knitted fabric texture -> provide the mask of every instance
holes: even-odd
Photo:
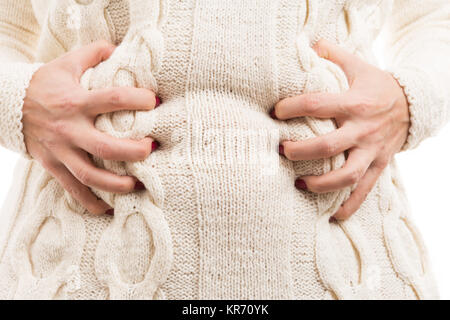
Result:
[[[151,112],[120,112],[102,115],[95,123],[98,129],[116,137],[138,139],[152,135],[162,146],[144,161],[129,163],[94,159],[96,165],[122,175],[134,175],[146,185],[145,191],[124,195],[93,191],[116,209],[114,218],[90,216],[37,162],[22,159],[17,166],[16,180],[1,215],[0,232],[0,298],[63,299],[422,299],[438,297],[422,238],[410,218],[407,201],[394,160],[386,169],[362,206],[351,219],[335,225],[328,220],[350,194],[351,188],[327,194],[315,194],[296,190],[293,182],[298,175],[319,175],[342,166],[346,160],[343,154],[330,159],[293,162],[279,156],[277,150],[280,139],[305,140],[336,129],[334,121],[307,117],[288,121],[276,121],[267,116],[273,105],[282,98],[309,92],[342,92],[348,89],[347,78],[338,66],[317,56],[311,47],[320,37],[332,41],[372,63],[376,63],[370,46],[385,25],[393,36],[388,42],[390,70],[403,87],[410,103],[412,125],[405,149],[414,147],[446,122],[450,76],[442,65],[448,64],[450,9],[447,1],[331,0],[327,1],[259,0],[132,0],[50,1],[4,0],[0,2],[0,46],[11,66],[2,65],[0,76],[1,144],[26,154],[20,120],[26,86],[40,62],[45,63],[74,48],[102,39],[119,44],[110,59],[87,71],[81,79],[82,86],[89,90],[120,86],[134,86],[155,90],[165,103]],[[424,35],[429,36],[428,45],[441,50],[430,53],[417,52]],[[441,68],[427,67],[429,59],[438,60]]]

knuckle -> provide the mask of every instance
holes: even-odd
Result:
[[[370,136],[378,132],[379,130],[379,129],[378,125],[374,124],[367,124],[365,128],[365,134],[366,136]]]
[[[347,102],[341,104],[340,107],[344,114],[345,114],[349,117],[353,116],[355,112],[353,111],[358,108],[356,106],[357,104],[351,101],[347,101]]]
[[[73,198],[78,199],[82,199],[82,193],[80,189],[74,186],[69,184],[70,185],[64,185],[63,187]]]
[[[379,127],[381,126],[376,123],[368,123],[364,125],[359,134],[359,139],[361,140],[365,140],[369,138],[374,138],[378,140],[379,138],[378,134],[379,134],[381,128]]]
[[[61,112],[68,113],[72,113],[80,109],[83,104],[82,97],[82,95],[78,92],[75,94],[68,94],[64,96],[61,97],[58,102],[58,108]]]
[[[359,114],[366,114],[371,111],[373,110],[373,106],[370,102],[366,101],[362,101],[357,104],[357,109],[356,109]]]
[[[363,170],[359,168],[354,168],[356,169],[351,169],[348,174],[348,178],[347,179],[350,184],[354,184],[356,183],[362,178],[363,174]]]
[[[43,147],[47,149],[46,151],[52,151],[56,149],[60,144],[62,142],[60,142],[62,134],[57,131],[61,130],[55,126],[55,123],[50,123],[47,128],[48,132],[44,135],[40,137],[38,137],[38,141]]]
[[[110,160],[112,156],[112,150],[109,144],[103,141],[102,141],[95,143],[95,153],[99,158],[107,160]]]
[[[87,186],[89,186],[91,183],[92,182],[90,177],[89,170],[88,170],[85,168],[80,168],[75,171],[75,175],[78,180],[83,184]]]
[[[342,107],[346,111],[350,114],[354,114],[358,112],[359,107],[360,103],[360,99],[357,97],[355,97],[351,96]]]
[[[336,153],[337,149],[337,145],[328,141],[323,141],[320,145],[320,150],[323,154],[328,155],[333,155]]]
[[[42,166],[46,171],[50,172],[54,170],[55,166],[54,160],[53,162],[52,160],[45,158],[44,158],[40,160],[40,162]]]
[[[310,114],[314,114],[318,110],[320,103],[320,98],[316,95],[306,95],[304,98],[303,103],[303,107],[306,113]]]
[[[376,161],[376,166],[380,169],[384,169],[388,166],[390,162],[389,158],[385,157],[381,158]]]
[[[64,136],[62,137],[66,137],[69,132],[70,129],[68,123],[62,120],[57,120],[59,121],[55,121],[51,124],[50,129],[55,136],[59,137]],[[47,141],[47,144],[50,145],[55,146],[53,145],[57,142],[52,139],[51,139]]]
[[[353,99],[349,104],[348,107],[354,114],[359,115],[364,115],[371,114],[376,109],[379,104],[377,101],[371,98],[365,97],[359,97],[359,96]]]
[[[47,139],[42,139],[40,140],[41,144],[45,146],[48,150],[55,150],[60,144],[59,140],[54,138],[45,138]]]
[[[109,94],[109,103],[113,106],[121,106],[124,101],[125,97],[124,90],[122,90],[115,88],[117,89],[112,89]]]

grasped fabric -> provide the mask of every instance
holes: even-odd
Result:
[[[389,165],[358,212],[349,220],[333,225],[328,219],[350,194],[351,188],[332,193],[318,195],[297,190],[294,185],[295,178],[304,175],[319,175],[342,166],[346,158],[342,154],[330,159],[293,162],[279,156],[277,150],[280,139],[304,140],[336,129],[334,121],[306,117],[283,122],[271,119],[268,114],[274,104],[285,97],[311,92],[342,92],[349,88],[346,77],[339,67],[317,56],[311,46],[322,37],[336,43],[369,62],[376,63],[370,47],[383,26],[389,28],[391,37],[387,46],[390,69],[404,89],[410,104],[412,124],[405,149],[415,146],[446,122],[450,77],[448,68],[450,8],[447,1],[331,0],[302,1],[284,0],[132,0],[51,1],[1,0],[0,5],[0,52],[11,66],[0,69],[1,144],[26,154],[20,123],[24,92],[37,65],[49,61],[74,48],[102,39],[119,44],[111,58],[86,72],[81,79],[82,87],[91,90],[115,86],[133,86],[153,89],[162,98],[163,104],[151,112],[121,112],[103,115],[96,120],[97,128],[114,136],[138,139],[152,135],[162,146],[145,161],[130,163],[93,159],[97,165],[117,173],[135,176],[146,185],[146,191],[123,195],[94,191],[116,209],[114,218],[90,216],[37,162],[23,159],[18,163],[16,180],[1,215],[0,246],[0,298],[63,299],[426,299],[438,296],[423,242],[410,217],[408,205],[394,161]],[[423,39],[436,51],[422,47]]]

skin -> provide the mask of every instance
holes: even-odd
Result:
[[[378,178],[396,153],[400,151],[407,138],[410,122],[408,102],[402,89],[392,75],[369,64],[328,41],[321,40],[313,47],[319,56],[338,65],[346,74],[350,89],[340,94],[318,93],[306,94],[288,98],[277,103],[272,114],[277,119],[284,120],[307,116],[319,118],[335,118],[338,129],[326,135],[303,141],[282,141],[279,151],[292,161],[329,158],[345,151],[348,155],[344,167],[319,176],[309,176],[299,177],[295,184],[298,188],[317,193],[325,193],[335,191],[356,184],[356,188],[348,199],[334,215],[334,219],[341,220],[347,219],[356,212],[374,186]]]
[[[113,214],[113,209],[102,200],[97,198],[89,188],[93,187],[115,193],[126,193],[142,189],[143,185],[135,177],[121,176],[96,167],[89,158],[89,154],[107,160],[130,161],[140,161],[148,157],[155,145],[151,138],[146,138],[140,141],[114,138],[96,129],[94,125],[96,117],[101,114],[122,110],[152,110],[156,104],[156,97],[152,91],[136,88],[111,88],[89,91],[82,88],[79,82],[81,77],[86,70],[109,58],[116,47],[106,42],[100,41],[86,46],[60,57],[44,65],[35,73],[27,90],[23,108],[23,132],[28,153],[37,161],[77,200],[92,214]]]

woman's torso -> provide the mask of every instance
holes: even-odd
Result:
[[[115,226],[110,217],[97,218],[75,212],[80,218],[75,220],[68,215],[51,213],[41,210],[28,237],[17,235],[30,229],[28,221],[41,190],[49,186],[49,179],[39,166],[33,163],[28,180],[41,178],[41,186],[30,183],[25,188],[24,204],[10,224],[13,236],[6,247],[11,251],[21,249],[23,253],[10,261],[22,261],[30,267],[19,272],[8,269],[14,279],[23,277],[20,292],[29,292],[31,279],[45,279],[60,271],[53,292],[45,291],[50,296],[77,298],[106,298],[116,291],[120,297],[133,297],[133,287],[147,281],[149,272],[168,272],[153,297],[178,299],[253,298],[279,299],[306,298],[425,297],[433,293],[428,287],[428,274],[422,246],[408,220],[394,169],[388,169],[361,209],[352,220],[335,226],[328,224],[328,217],[348,194],[349,190],[321,196],[295,190],[294,181],[297,176],[322,173],[342,165],[343,155],[327,160],[291,162],[279,157],[277,150],[280,139],[307,139],[334,129],[332,120],[300,119],[284,123],[272,120],[268,114],[274,104],[284,97],[315,91],[341,92],[348,86],[345,76],[338,67],[318,57],[310,46],[318,39],[325,38],[343,46],[367,60],[372,61],[371,44],[389,11],[391,1],[291,1],[225,1],[221,0],[149,1],[157,13],[131,11],[127,0],[59,1],[32,1],[43,30],[37,56],[39,60],[48,61],[71,49],[103,38],[120,44],[129,26],[136,22],[136,15],[153,20],[148,35],[151,61],[147,61],[155,86],[164,103],[149,115],[134,114],[111,116],[106,120],[118,131],[125,131],[134,126],[137,132],[155,137],[162,145],[135,173],[143,176],[153,200],[164,213],[160,220],[152,222],[139,213],[129,215]],[[102,83],[115,82],[94,69],[87,86],[94,88]],[[62,229],[73,230],[78,241],[61,246]],[[158,251],[157,238],[172,249],[171,255]],[[159,258],[172,264],[169,270],[151,264]],[[59,190],[51,201],[73,202]],[[119,239],[115,248],[104,244],[111,234]],[[118,84],[127,77],[119,68],[115,74]],[[72,263],[66,263],[69,275],[60,270],[68,255]],[[166,225],[171,235],[151,228]]]

